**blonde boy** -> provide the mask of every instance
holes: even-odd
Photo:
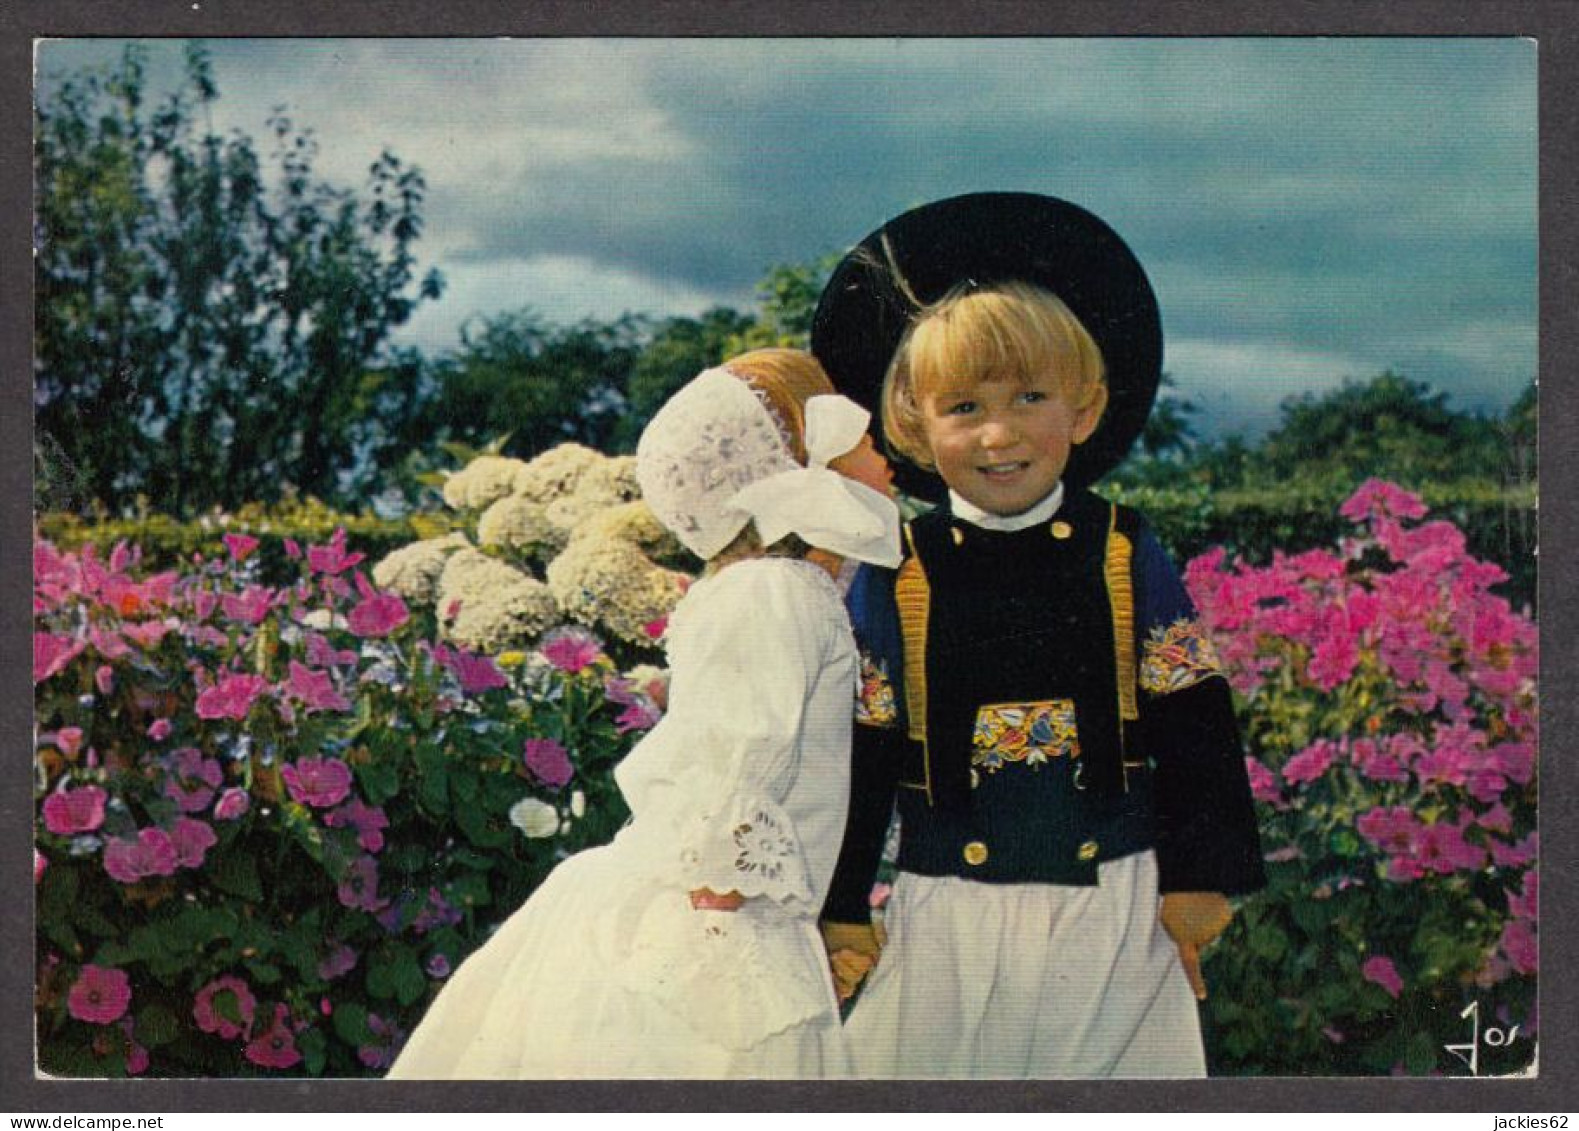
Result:
[[[830,949],[881,955],[847,1024],[859,1075],[910,1077],[1187,1077],[1205,1074],[1195,998],[1205,996],[1198,954],[1229,922],[1228,896],[1263,884],[1259,842],[1227,687],[1172,564],[1140,515],[1099,498],[1069,471],[1100,429],[1115,391],[1128,395],[1131,428],[1137,387],[1157,374],[1129,364],[1116,391],[1101,342],[1053,288],[1082,293],[1108,338],[1126,289],[1110,284],[1111,303],[1091,302],[1090,289],[1029,264],[1023,278],[966,269],[930,303],[917,299],[890,243],[886,264],[913,307],[888,364],[881,396],[885,434],[893,450],[943,481],[944,504],[908,525],[906,559],[895,575],[870,572],[857,582],[851,609],[867,653],[868,691],[890,679],[896,708],[885,719],[860,711],[851,820],[823,924]],[[896,793],[903,831],[884,949],[864,914],[878,842]],[[1053,208],[1069,241],[1068,205],[1036,196],[1024,206],[1033,228]],[[830,373],[840,382],[835,315],[819,314]],[[988,193],[987,211],[1004,212],[1004,200]]]

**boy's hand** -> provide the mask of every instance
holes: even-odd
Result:
[[[1200,952],[1220,935],[1232,919],[1232,909],[1226,897],[1217,892],[1174,892],[1163,895],[1160,913],[1160,922],[1177,947],[1183,967],[1195,995],[1200,1000],[1207,999],[1207,988],[1201,971]]]
[[[885,939],[880,926],[864,923],[841,923],[824,921],[819,924],[829,958],[829,963],[839,1002],[848,1000],[877,963]]]
[[[738,890],[720,894],[706,887],[690,891],[690,902],[694,910],[737,911],[744,901],[743,895]]]

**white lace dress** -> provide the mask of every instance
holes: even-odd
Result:
[[[611,844],[569,858],[454,976],[416,1029],[389,1075],[395,1078],[796,1078],[847,1075],[849,1066],[816,919],[840,845],[846,814],[856,653],[840,595],[825,571],[804,561],[769,558],[739,562],[694,585],[671,619],[669,653],[673,673],[668,714],[616,770],[634,817]],[[688,892],[700,887],[744,893],[746,901],[737,912],[693,910]]]

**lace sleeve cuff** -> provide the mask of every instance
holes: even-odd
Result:
[[[804,856],[794,826],[781,807],[765,799],[737,799],[716,812],[695,814],[681,842],[682,873],[689,888],[705,887],[721,893],[735,890],[747,897],[765,897],[781,903],[799,902],[812,903],[813,891]]]

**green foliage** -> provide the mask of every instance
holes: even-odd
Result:
[[[589,319],[568,327],[555,325],[528,309],[487,317],[463,327],[460,351],[438,366],[439,391],[428,422],[435,438],[479,446],[500,435],[510,434],[502,452],[527,459],[569,439],[602,450],[610,448],[626,411],[628,383],[647,331],[647,321],[630,315],[608,323]]]
[[[271,170],[246,135],[217,136],[202,125],[217,93],[205,52],[189,47],[184,85],[158,108],[146,104],[143,54],[133,46],[107,75],[88,71],[70,77],[37,107],[36,464],[49,507],[81,509],[90,499],[119,512],[142,493],[179,516],[212,506],[278,498],[288,487],[332,499],[366,488],[372,470],[401,456],[425,389],[416,358],[387,350],[388,337],[421,300],[439,295],[437,274],[418,278],[411,248],[421,232],[422,176],[387,151],[375,158],[361,198],[314,178],[315,141],[281,114],[271,119]]]
[[[630,379],[627,411],[620,423],[617,438],[617,450],[633,450],[643,425],[673,393],[703,370],[717,365],[733,352],[732,345],[743,338],[755,324],[749,317],[727,307],[714,307],[697,318],[676,317],[662,323],[636,359]]]

